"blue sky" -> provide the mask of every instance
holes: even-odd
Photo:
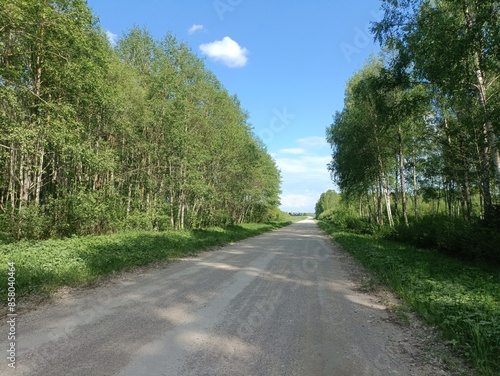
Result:
[[[281,170],[283,179],[282,210],[312,212],[321,192],[334,188],[326,167],[331,151],[325,140],[325,129],[332,123],[332,115],[343,108],[345,83],[360,68],[373,52],[378,52],[379,48],[367,31],[371,21],[379,20],[381,16],[379,0],[274,0],[89,0],[88,4],[99,18],[102,27],[111,39],[119,38],[133,26],[146,27],[157,40],[170,31],[180,40],[186,42],[195,54],[205,59],[206,67],[214,72],[229,92],[238,96],[242,106],[250,114],[250,121],[256,134],[261,137]]]

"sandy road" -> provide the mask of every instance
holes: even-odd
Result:
[[[442,375],[426,365],[415,365],[410,351],[403,351],[398,344],[404,335],[401,328],[389,322],[387,311],[375,298],[355,290],[348,276],[346,256],[326,239],[312,220],[303,222],[160,268],[150,268],[145,271],[125,274],[106,286],[70,294],[50,305],[19,316],[17,324],[18,336],[16,370],[9,369],[4,355],[0,369],[1,375],[118,375],[122,376],[155,375],[243,375],[247,376],[268,375],[340,376],[349,375]],[[7,333],[6,319],[1,321],[0,333]],[[7,347],[6,335],[0,338],[1,348]]]

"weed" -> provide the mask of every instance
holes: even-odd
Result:
[[[400,323],[405,326],[410,326],[411,323],[410,318],[408,314],[407,308],[406,308],[402,305],[394,305],[396,304],[389,306],[389,308],[391,311],[396,317],[399,323]]]

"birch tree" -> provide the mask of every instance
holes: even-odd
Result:
[[[437,86],[449,97],[461,96],[466,97],[473,92],[482,113],[476,119],[476,126],[482,135],[478,145],[481,149],[481,190],[484,203],[484,215],[490,221],[494,214],[491,190],[491,179],[495,188],[500,190],[500,158],[498,148],[498,114],[491,101],[498,103],[498,79],[500,74],[499,65],[500,22],[498,2],[491,0],[485,1],[463,0],[459,1],[445,0],[432,1],[424,0],[408,0],[396,2],[386,0],[382,3],[385,13],[384,19],[376,24],[373,29],[377,38],[383,43],[396,50],[405,64],[412,67],[421,79]]]

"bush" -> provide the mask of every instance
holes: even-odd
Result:
[[[274,207],[269,209],[268,209],[266,213],[262,216],[262,222],[274,222],[274,221],[278,222],[282,221],[286,221],[289,219],[289,215],[286,213],[280,210],[279,208]]]
[[[0,219],[0,239],[4,242],[15,241],[13,240],[23,238],[32,239],[39,239],[44,237],[50,222],[44,214],[44,208],[40,206],[32,204],[33,205],[24,206],[15,210],[15,211],[11,218],[4,214]]]
[[[488,226],[480,220],[474,220],[466,221],[460,218],[453,218],[443,215],[429,215],[416,219],[412,219],[407,227],[402,223],[396,224],[394,228],[387,226],[380,226],[347,210],[328,210],[319,215],[318,219],[329,222],[338,228],[351,231],[358,234],[368,234],[395,240],[421,248],[436,250],[448,255],[468,260],[500,264],[500,230],[495,226]]]
[[[497,229],[487,226],[479,220],[466,221],[458,218],[452,218],[442,215],[438,216],[427,216],[411,221],[409,226],[401,225],[396,226],[395,231],[387,236],[397,240],[414,245],[421,248],[432,249],[438,250],[449,255],[471,260],[479,260],[500,263],[500,252],[499,248],[500,240],[500,233]]]
[[[317,219],[330,222],[337,227],[343,229],[352,231],[359,234],[365,234],[381,236],[387,236],[394,230],[387,226],[381,226],[371,222],[368,218],[362,218],[356,213],[348,209],[345,208],[341,209],[329,209],[319,215]]]
[[[335,210],[333,209],[328,209],[317,216],[317,219],[322,220],[328,221],[332,221],[335,213]]]
[[[46,216],[53,221],[47,229],[49,237],[66,237],[76,235],[104,234],[112,232],[116,228],[118,220],[118,215],[117,210],[121,209],[106,196],[105,192],[100,191],[94,192],[88,192],[80,191],[73,194],[68,194],[59,198],[50,200],[46,207]]]
[[[318,217],[319,220],[329,221],[333,223],[337,226],[343,228],[350,228],[355,229],[359,225],[353,222],[353,218],[356,218],[356,215],[346,208],[342,207],[338,209],[329,209],[320,214]]]

